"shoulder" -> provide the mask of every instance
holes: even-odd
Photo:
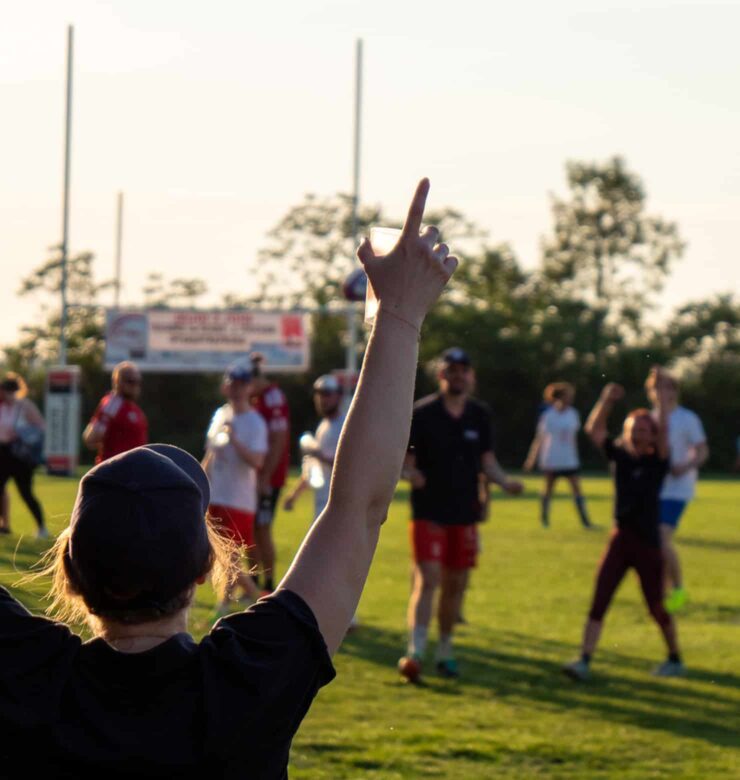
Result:
[[[675,411],[675,415],[681,422],[685,422],[687,424],[701,424],[701,421],[698,415],[693,411],[682,406],[678,406]]]
[[[109,416],[114,416],[120,411],[123,405],[123,397],[114,392],[110,392],[101,399],[99,406],[99,409],[105,412]]]
[[[434,393],[417,400],[414,404],[413,409],[414,415],[424,415],[439,409],[441,402],[441,395]]]

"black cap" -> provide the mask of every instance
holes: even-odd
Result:
[[[206,572],[211,552],[205,517],[210,498],[208,479],[198,461],[182,449],[167,444],[153,444],[134,449],[107,460],[91,469],[81,480],[70,523],[69,560],[82,595],[93,613],[119,610],[154,609],[183,592]]]
[[[441,357],[441,361],[447,365],[455,364],[459,364],[467,366],[471,366],[472,362],[467,352],[458,347],[451,347],[444,351]]]

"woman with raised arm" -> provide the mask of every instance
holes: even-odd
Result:
[[[564,674],[578,681],[589,678],[590,662],[601,634],[604,618],[614,594],[629,568],[635,567],[646,603],[666,642],[669,658],[654,671],[658,676],[676,676],[683,673],[675,623],[663,605],[663,559],[661,554],[659,526],[659,495],[668,466],[667,412],[664,383],[656,368],[658,420],[646,409],[636,409],[626,416],[621,437],[615,441],[607,433],[607,420],[613,405],[624,397],[623,387],[612,383],[606,385],[585,426],[586,432],[592,441],[614,464],[615,492],[614,515],[616,525],[598,571],[592,603],[584,629],[581,658],[563,667]]]
[[[212,533],[206,516],[210,485],[198,461],[170,445],[149,445],[118,455],[94,467],[81,481],[70,523],[53,549],[54,605],[66,615],[87,620],[95,637],[85,644],[64,624],[33,616],[4,589],[0,588],[0,758],[4,777],[27,776],[29,759],[41,777],[170,778],[286,778],[290,743],[318,690],[335,676],[331,658],[342,640],[358,603],[400,471],[409,434],[420,325],[457,264],[432,226],[419,233],[429,184],[425,179],[417,187],[400,240],[388,256],[375,256],[367,240],[357,250],[380,303],[357,389],[337,451],[328,505],[310,530],[289,571],[274,593],[241,613],[225,617],[197,644],[187,632],[187,617],[197,583],[203,583],[220,556],[218,536]]]

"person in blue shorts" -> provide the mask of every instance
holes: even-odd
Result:
[[[655,416],[657,401],[656,379],[659,373],[665,384],[666,402],[668,406],[669,422],[670,469],[665,479],[660,496],[660,523],[661,543],[665,565],[666,583],[668,587],[666,606],[669,612],[677,612],[684,606],[687,600],[679,558],[674,542],[674,536],[687,505],[693,499],[699,470],[708,458],[709,452],[706,436],[701,421],[697,415],[679,404],[679,386],[677,380],[664,370],[659,371],[652,369],[645,383],[645,388]]]

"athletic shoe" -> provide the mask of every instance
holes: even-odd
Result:
[[[674,588],[666,599],[665,602],[665,608],[670,613],[675,613],[681,610],[686,605],[688,597],[685,589],[681,587],[679,588]]]
[[[562,672],[571,679],[578,681],[586,681],[590,676],[590,670],[589,665],[583,659],[579,659],[561,667]]]
[[[45,527],[40,527],[42,528],[39,528],[36,534],[36,538],[39,539],[45,539],[49,538],[50,535],[48,531]]]
[[[421,658],[416,654],[405,656],[399,659],[397,667],[401,676],[411,683],[418,683],[421,677],[422,665]]]
[[[675,661],[667,660],[662,663],[654,670],[653,675],[661,677],[674,677],[683,676],[685,673],[685,666],[679,661]]]
[[[450,679],[457,679],[460,675],[456,660],[452,659],[446,659],[444,660],[438,660],[436,666],[437,671],[440,676]]]
[[[543,528],[549,528],[549,520],[546,516],[541,516],[541,524]]]

